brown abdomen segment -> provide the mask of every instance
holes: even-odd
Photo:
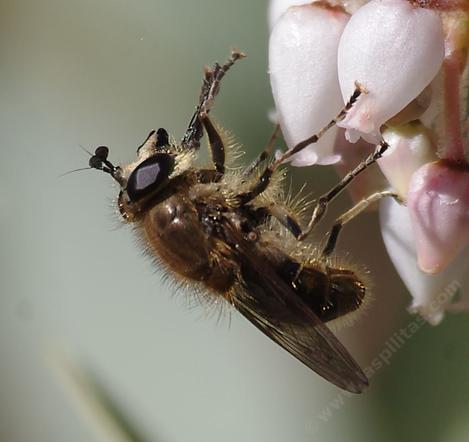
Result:
[[[349,270],[328,267],[325,271],[317,268],[312,264],[303,264],[302,266],[296,261],[290,258],[286,257],[283,263],[279,268],[279,272],[283,280],[292,286],[301,299],[306,303],[323,322],[326,322],[338,318],[356,310],[361,306],[366,292],[365,286],[353,271]]]

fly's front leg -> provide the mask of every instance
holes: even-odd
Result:
[[[356,88],[349,101],[336,117],[333,119],[325,126],[312,136],[301,142],[275,160],[266,168],[252,188],[246,192],[238,195],[237,198],[241,205],[249,202],[265,191],[269,184],[273,174],[285,161],[311,144],[315,143],[332,127],[339,121],[343,120],[348,112],[361,94],[368,92],[360,84],[356,83]]]
[[[369,156],[351,171],[335,186],[328,192],[319,198],[310,221],[305,231],[300,235],[299,240],[303,240],[314,228],[324,216],[327,210],[329,203],[348,186],[352,180],[383,156],[384,152],[390,147],[386,141],[382,140],[381,142]]]
[[[390,190],[384,190],[386,191],[377,192],[360,201],[353,207],[338,218],[330,231],[327,243],[322,253],[325,256],[329,256],[334,250],[336,246],[340,232],[345,224],[350,221],[366,209],[370,205],[386,197],[391,197],[400,203],[402,203],[398,195]]]
[[[200,119],[207,134],[209,141],[209,147],[214,168],[215,169],[200,169],[198,173],[198,179],[200,183],[218,182],[223,177],[225,170],[225,150],[224,143],[220,134],[206,113],[200,113]]]
[[[202,112],[200,115],[200,119],[207,133],[209,140],[210,149],[212,161],[215,167],[215,169],[220,178],[222,177],[225,171],[225,149],[223,141],[219,133],[215,127],[206,113]]]
[[[221,80],[236,61],[245,57],[246,55],[242,52],[238,50],[232,50],[229,58],[222,66],[217,63],[210,69],[205,69],[204,82],[199,100],[199,111],[208,113],[213,105],[214,98],[218,94],[220,86]]]
[[[203,134],[202,122],[200,117],[201,113],[208,114],[213,104],[215,96],[218,94],[221,81],[227,72],[236,61],[245,57],[245,54],[237,50],[233,50],[228,60],[222,65],[216,64],[211,68],[207,68],[204,72],[204,78],[199,99],[199,103],[190,121],[187,130],[180,144],[189,149],[198,149],[200,146],[200,140]]]

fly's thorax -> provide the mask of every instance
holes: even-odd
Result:
[[[159,256],[174,273],[186,279],[204,283],[207,288],[221,295],[228,293],[235,281],[238,269],[229,247],[220,239],[223,211],[223,207],[219,207],[212,204],[204,204],[202,200],[194,200],[190,198],[188,193],[177,193],[155,205],[144,214],[141,225],[147,245],[155,255]]]
[[[200,230],[200,224],[198,214],[195,205],[188,195],[183,193],[177,193],[156,204],[147,211],[144,222],[147,226],[157,232],[160,237],[166,235],[168,231],[173,230],[181,234],[189,230]]]
[[[155,205],[144,213],[141,224],[145,241],[154,254],[160,256],[175,273],[194,280],[202,280],[209,276],[210,270],[210,248],[209,239],[201,227],[195,207],[186,194],[176,194]]]

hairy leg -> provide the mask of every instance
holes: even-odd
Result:
[[[200,115],[209,113],[215,98],[219,91],[221,81],[227,72],[237,60],[244,58],[245,54],[237,50],[233,50],[227,61],[222,65],[215,63],[212,68],[206,68],[204,72],[204,78],[199,99],[199,103],[190,121],[185,134],[181,142],[182,145],[188,149],[198,149],[200,146],[200,140],[203,134],[203,129]]]

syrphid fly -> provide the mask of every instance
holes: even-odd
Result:
[[[181,142],[175,142],[163,128],[151,132],[137,151],[137,158],[130,164],[115,166],[108,158],[109,148],[99,146],[89,160],[89,167],[107,172],[120,186],[117,204],[124,221],[133,224],[147,251],[168,274],[209,301],[223,301],[232,306],[262,332],[314,371],[336,385],[351,392],[360,393],[369,382],[357,363],[325,324],[359,309],[369,293],[365,280],[358,270],[340,262],[333,252],[341,226],[362,209],[353,209],[338,220],[331,232],[326,247],[321,251],[304,241],[324,214],[328,204],[359,173],[378,159],[388,145],[383,141],[373,153],[329,192],[319,199],[307,225],[303,228],[304,209],[283,191],[279,167],[290,157],[308,145],[317,141],[324,132],[344,116],[365,89],[357,83],[353,94],[343,110],[323,129],[263,166],[272,150],[273,139],[254,163],[244,169],[233,167],[230,160],[233,144],[222,129],[211,120],[210,113],[222,79],[233,64],[245,55],[234,50],[226,63],[205,70],[199,102]],[[203,134],[207,135],[212,164],[202,168],[194,165]]]

